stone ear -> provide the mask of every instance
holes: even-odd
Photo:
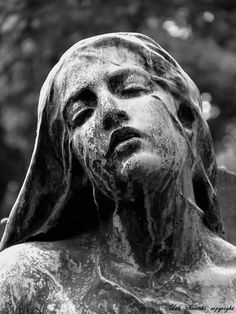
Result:
[[[190,106],[185,104],[186,103],[181,103],[179,106],[177,115],[180,122],[184,128],[191,131],[192,129],[192,125],[195,119],[192,109]]]

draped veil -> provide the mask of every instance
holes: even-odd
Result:
[[[221,216],[216,197],[216,165],[210,133],[202,113],[200,97],[197,87],[173,58],[153,40],[144,35],[135,33],[112,33],[93,37],[80,41],[70,48],[61,58],[49,74],[41,90],[38,108],[38,117],[37,134],[33,153],[26,177],[18,197],[11,211],[1,243],[1,250],[15,244],[36,239],[43,239],[47,241],[58,239],[81,232],[92,225],[89,217],[96,214],[92,186],[88,181],[85,185],[83,178],[83,169],[72,154],[70,133],[67,128],[59,105],[54,94],[54,84],[57,74],[69,58],[79,58],[80,51],[84,54],[91,49],[104,49],[108,47],[124,47],[139,55],[146,70],[174,96],[179,107],[183,106],[183,113],[186,108],[190,108],[195,112],[196,120],[194,134],[188,141],[196,161],[192,171],[192,177],[196,203],[204,213],[204,222],[210,230],[219,235],[223,235]],[[180,124],[182,117],[178,117]]]

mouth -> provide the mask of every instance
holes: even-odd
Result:
[[[142,138],[141,133],[137,130],[131,127],[123,127],[113,131],[111,135],[108,150],[106,156],[107,157],[109,158],[112,153],[114,153],[115,149],[121,144],[135,138]]]

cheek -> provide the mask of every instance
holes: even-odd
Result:
[[[106,161],[104,157],[106,151],[103,146],[107,145],[96,134],[96,130],[95,132],[93,127],[84,127],[74,133],[73,138],[73,150],[80,162],[84,167],[90,181],[94,184],[107,196],[112,195],[111,187],[114,185],[113,179],[110,175],[105,169]]]
[[[172,170],[173,171],[179,171],[185,162],[188,152],[187,145],[185,139],[172,127],[167,128],[160,138],[159,143],[157,143],[158,150],[160,151],[162,161],[164,168],[167,168]]]
[[[101,138],[100,134],[92,122],[86,124],[74,132],[73,137],[73,149],[76,155],[83,164],[88,169],[92,172],[99,174],[101,173],[104,162],[105,162],[104,157],[106,150],[105,150],[107,142]]]
[[[132,118],[132,126],[137,129],[146,133],[157,136],[161,136],[163,132],[171,123],[167,107],[161,100],[158,100],[151,96],[146,96],[134,102],[134,104],[131,109],[133,110],[130,115]]]
[[[145,133],[150,135],[151,141],[155,151],[157,152],[160,157],[161,163],[163,168],[173,169],[177,169],[184,161],[187,155],[187,146],[185,138],[180,134],[170,116],[170,113],[164,104],[155,100],[150,100],[145,106],[141,106],[140,110],[137,111],[134,126],[141,130]]]
[[[155,126],[152,130],[152,136],[154,140],[155,144],[154,144],[158,152],[161,157],[162,163],[164,168],[168,168],[173,170],[177,170],[184,163],[188,153],[186,139],[182,136],[172,120],[169,115],[164,112],[166,111],[159,111],[159,114],[155,116],[156,120]]]

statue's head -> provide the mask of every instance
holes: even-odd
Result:
[[[194,191],[193,201],[204,213],[204,222],[210,230],[221,235],[222,231],[219,211],[215,195],[216,173],[216,165],[209,130],[202,113],[200,95],[196,86],[174,59],[155,42],[146,36],[134,33],[115,33],[93,37],[80,41],[67,51],[49,74],[41,91],[39,103],[37,136],[33,155],[26,178],[18,198],[12,210],[2,243],[2,248],[34,238],[51,239],[78,233],[95,226],[97,214],[94,196],[97,192],[109,201],[134,200],[138,191],[137,187],[151,185],[154,189],[162,191],[171,182],[181,185],[183,180],[188,180]]]

